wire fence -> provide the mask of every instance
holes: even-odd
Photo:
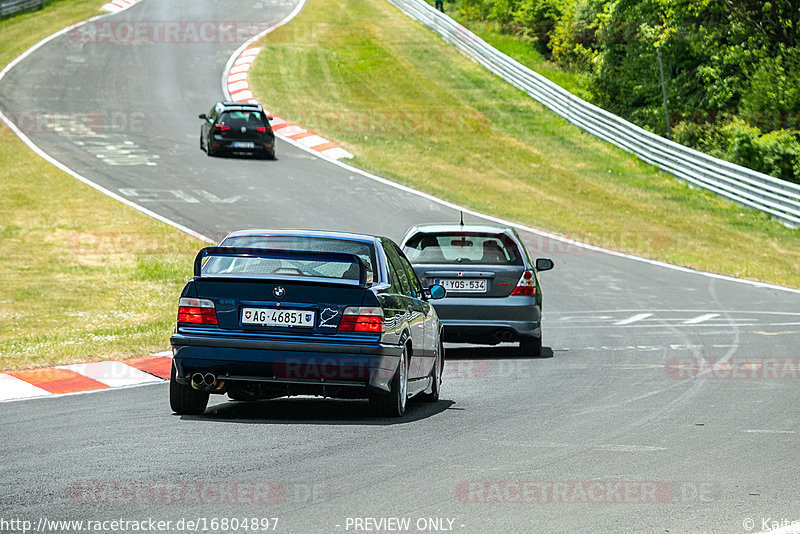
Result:
[[[795,227],[800,226],[800,185],[775,178],[735,164],[712,157],[647,131],[609,112],[580,99],[544,77],[495,49],[471,32],[422,0],[387,0],[408,16],[431,28],[465,55],[532,97],[571,123],[600,138],[636,155],[641,159],[696,186],[713,192],[732,201],[770,214],[788,226]]]

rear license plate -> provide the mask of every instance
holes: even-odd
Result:
[[[440,280],[434,280],[434,282],[442,285],[447,291],[456,293],[460,292],[467,293],[482,293],[487,292],[486,279],[442,279]]]
[[[233,143],[233,147],[236,148],[249,149],[253,149],[255,146],[254,142],[250,141],[234,141]]]
[[[270,308],[248,308],[242,308],[241,321],[243,325],[252,325],[278,327],[289,327],[310,328],[314,328],[314,319],[315,313],[311,311]]]

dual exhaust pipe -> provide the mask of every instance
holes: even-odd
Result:
[[[206,373],[196,372],[191,377],[191,386],[197,390],[218,390],[224,385],[224,381],[219,381],[213,373]]]

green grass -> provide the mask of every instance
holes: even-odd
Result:
[[[587,87],[589,78],[584,74],[576,71],[566,70],[559,65],[546,59],[531,43],[520,36],[501,32],[498,24],[486,21],[475,21],[461,15],[456,8],[448,5],[447,14],[492,46],[570,92],[585,100],[591,100],[591,95]]]
[[[5,125],[0,126],[0,240],[3,252],[0,261],[0,370],[139,356],[169,348],[168,338],[174,325],[177,295],[191,272],[193,256],[202,243],[119,203],[74,179],[33,154]],[[66,0],[52,4],[41,12],[19,15],[0,22],[0,64],[4,65],[40,39],[76,21],[98,13],[99,0]]]
[[[791,230],[762,214],[727,203],[709,192],[697,190],[570,125],[533,100],[465,58],[429,30],[411,21],[384,0],[312,0],[292,23],[267,36],[250,77],[258,99],[277,115],[322,133],[356,155],[356,165],[421,190],[480,211],[584,241],[651,258],[718,273],[800,287],[800,230]]]

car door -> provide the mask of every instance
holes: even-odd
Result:
[[[425,359],[426,363],[424,367],[429,370],[434,364],[434,360],[435,356],[438,351],[438,338],[439,332],[438,321],[438,317],[434,308],[431,304],[424,296],[424,286],[415,271],[411,263],[399,247],[396,249],[406,271],[408,278],[416,292],[421,312],[424,317],[424,345],[422,355]]]
[[[422,288],[410,265],[394,243],[388,242],[385,247],[387,258],[397,274],[399,285],[403,293],[402,300],[406,310],[406,318],[411,332],[413,351],[410,359],[408,377],[412,379],[427,376],[426,370],[429,366],[426,360],[427,353],[425,341],[425,330],[427,314],[426,309],[428,303],[423,300]]]

